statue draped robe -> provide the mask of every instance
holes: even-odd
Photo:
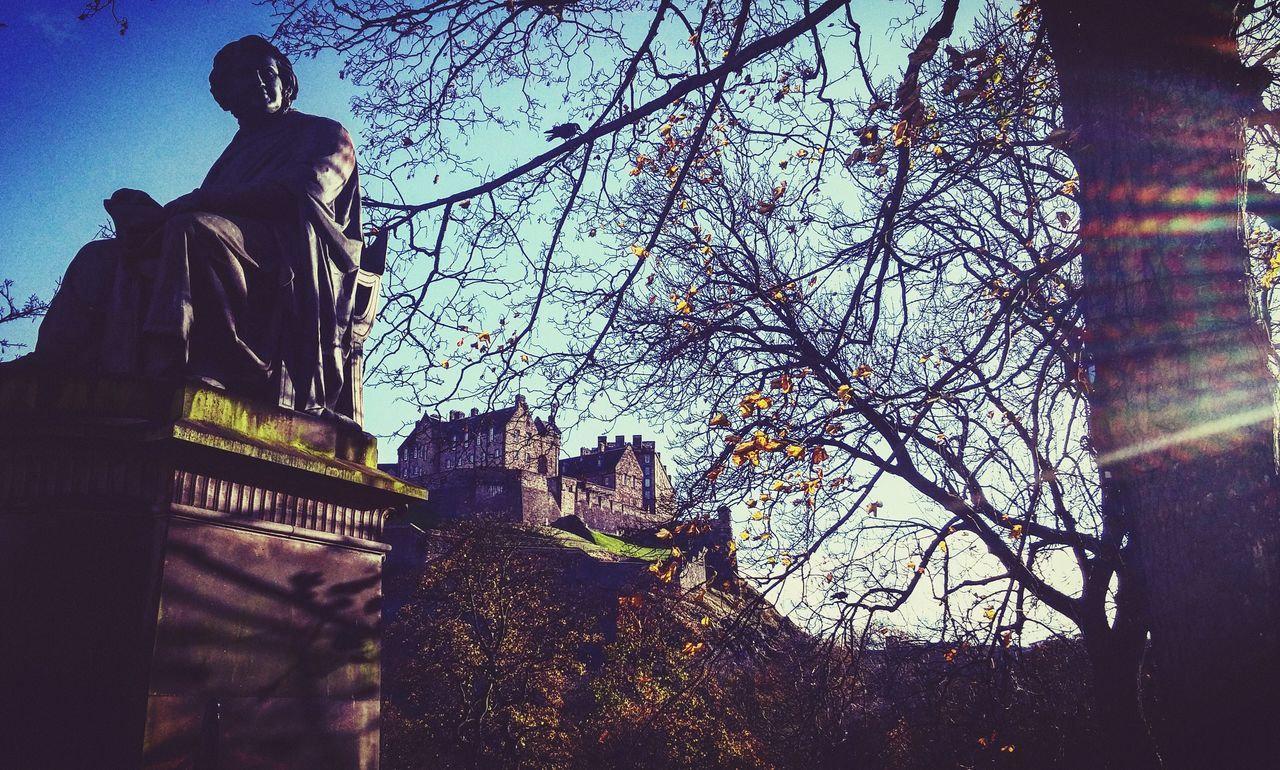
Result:
[[[170,215],[159,229],[133,233],[116,218],[121,237],[87,244],[73,262],[41,328],[36,358],[73,368],[155,376],[198,376],[253,396],[275,399],[282,406],[323,415],[337,414],[351,350],[352,303],[361,253],[360,193],[353,143],[343,126],[329,119],[288,111],[260,125],[240,129],[193,195],[196,210]]]

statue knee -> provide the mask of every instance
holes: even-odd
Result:
[[[69,265],[63,279],[60,293],[67,292],[93,305],[98,305],[102,295],[110,292],[125,249],[119,240],[113,238],[90,242],[80,249]]]

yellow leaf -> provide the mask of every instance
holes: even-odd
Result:
[[[727,416],[721,412],[716,412],[709,421],[709,425],[713,427],[730,427],[730,422]]]
[[[450,365],[450,361],[448,359],[444,359],[440,362],[440,366],[445,369],[448,369]]]
[[[805,449],[802,445],[792,444],[786,447],[786,453],[789,457],[797,459],[804,456]],[[774,482],[777,484],[781,487],[781,482]]]
[[[672,533],[667,528],[661,528],[655,533],[655,537],[663,540],[672,538]]]
[[[901,146],[909,141],[909,127],[906,120],[902,120],[895,124],[892,128],[893,141],[895,146]]]
[[[847,402],[851,400],[852,396],[852,389],[850,385],[846,384],[842,384],[837,388],[836,395],[838,400],[842,402]]]
[[[630,248],[631,253],[639,259],[643,259],[649,256],[649,251],[638,244],[633,244]]]
[[[526,354],[521,354],[520,359],[522,363],[529,363],[530,359],[528,355]]]

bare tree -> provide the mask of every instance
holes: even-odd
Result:
[[[371,202],[402,241],[389,283],[390,332],[373,355],[380,373],[423,403],[540,384],[547,399],[588,409],[599,395],[696,425],[705,463],[684,485],[695,507],[743,500],[754,521],[742,534],[782,576],[803,573],[838,549],[850,558],[815,574],[826,587],[818,611],[850,623],[900,608],[926,590],[943,603],[939,634],[982,628],[990,645],[1013,644],[1029,622],[1078,628],[1090,659],[1099,714],[1117,767],[1155,764],[1138,701],[1139,668],[1149,629],[1156,658],[1164,760],[1180,767],[1255,755],[1277,713],[1271,692],[1280,610],[1270,343],[1259,321],[1238,219],[1244,123],[1269,77],[1239,60],[1235,2],[1049,2],[984,12],[971,40],[956,37],[957,0],[914,9],[891,30],[905,51],[879,50],[889,69],[868,67],[862,28],[845,2],[498,2],[405,4],[368,0],[338,6],[303,0],[275,0],[282,40],[297,53],[334,49],[345,54],[380,175],[404,196]],[[505,172],[435,200],[405,180],[463,158],[464,138],[491,125],[539,131],[575,117],[583,130]],[[893,511],[879,502],[896,483],[921,499],[919,511]],[[1254,40],[1271,41],[1267,3],[1242,18]]]
[[[15,299],[13,292],[13,281],[5,278],[0,285],[0,324],[23,320],[33,320],[42,316],[48,304],[35,295],[31,295],[24,300]],[[12,351],[26,347],[21,343],[13,342],[5,338],[0,338],[0,358],[7,356]]]

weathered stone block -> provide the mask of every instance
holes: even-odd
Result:
[[[386,546],[379,541],[385,518],[424,492],[377,470],[374,437],[305,415],[245,401],[221,391],[124,379],[73,377],[26,367],[0,367],[0,602],[0,714],[0,766],[32,768],[282,768],[376,768],[378,764],[381,576]]]

